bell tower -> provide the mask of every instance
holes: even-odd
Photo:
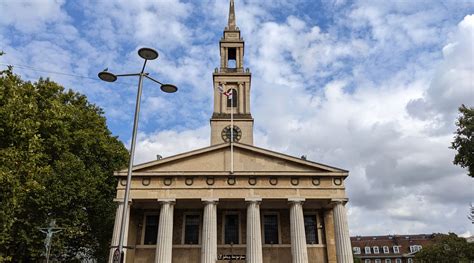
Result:
[[[250,98],[251,74],[248,68],[244,70],[244,41],[240,34],[240,30],[236,25],[234,0],[230,0],[228,23],[224,30],[223,35],[219,43],[220,49],[220,67],[215,69],[213,76],[214,98],[214,105],[213,114],[210,120],[211,130],[211,145],[219,144],[231,141],[231,133],[233,137],[233,141],[246,144],[253,145],[253,119],[250,112]],[[230,132],[231,118],[232,116],[234,129],[232,133]],[[232,92],[232,98],[225,95]]]

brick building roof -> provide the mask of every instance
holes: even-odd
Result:
[[[354,254],[354,256],[361,258],[389,258],[412,257],[420,249],[432,243],[432,239],[434,238],[435,234],[420,234],[416,235],[397,235],[375,236],[359,236],[351,237],[351,242]],[[358,254],[357,248],[361,249]],[[366,252],[366,247],[370,248]]]

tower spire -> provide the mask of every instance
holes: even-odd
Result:
[[[229,12],[228,23],[227,29],[230,30],[234,30],[238,29],[236,27],[235,10],[234,5],[234,0],[230,0]]]

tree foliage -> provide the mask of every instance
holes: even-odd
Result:
[[[423,247],[421,251],[417,253],[415,258],[417,262],[421,262],[440,263],[449,262],[468,263],[474,260],[474,243],[468,243],[465,238],[459,237],[453,233],[446,234],[437,234],[434,239],[432,244],[428,246]]]
[[[47,79],[41,79],[33,83],[23,81],[9,69],[0,72],[0,262],[38,262],[43,256],[45,235],[37,229],[47,226],[50,219],[56,219],[57,225],[66,229],[53,236],[51,256],[63,262],[76,262],[78,255],[94,258],[103,263],[108,254],[115,211],[115,206],[112,200],[115,193],[116,180],[112,176],[113,171],[124,167],[127,162],[128,153],[123,145],[117,138],[112,136],[106,125],[106,121],[101,109],[87,101],[86,97],[70,90],[66,91],[59,85]]]
[[[456,123],[458,127],[455,133],[454,140],[451,147],[457,151],[453,163],[462,167],[468,169],[468,175],[474,178],[474,108],[470,107],[467,107],[463,104],[459,109],[460,115]]]

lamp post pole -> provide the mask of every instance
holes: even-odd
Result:
[[[112,82],[116,81],[118,77],[135,76],[139,76],[138,90],[137,93],[133,127],[132,134],[132,138],[130,152],[130,156],[124,197],[119,236],[118,245],[118,258],[113,258],[119,262],[124,262],[124,242],[126,218],[127,212],[129,208],[129,201],[130,189],[133,166],[135,152],[137,129],[138,131],[138,124],[140,108],[141,94],[142,94],[143,78],[147,78],[161,85],[161,90],[167,93],[173,93],[177,91],[177,87],[170,84],[164,84],[149,76],[149,73],[145,73],[144,71],[148,60],[153,60],[158,58],[158,52],[150,48],[141,48],[138,52],[139,56],[145,60],[142,69],[140,73],[124,74],[115,75],[107,71],[106,69],[98,74],[100,79],[108,82]]]

